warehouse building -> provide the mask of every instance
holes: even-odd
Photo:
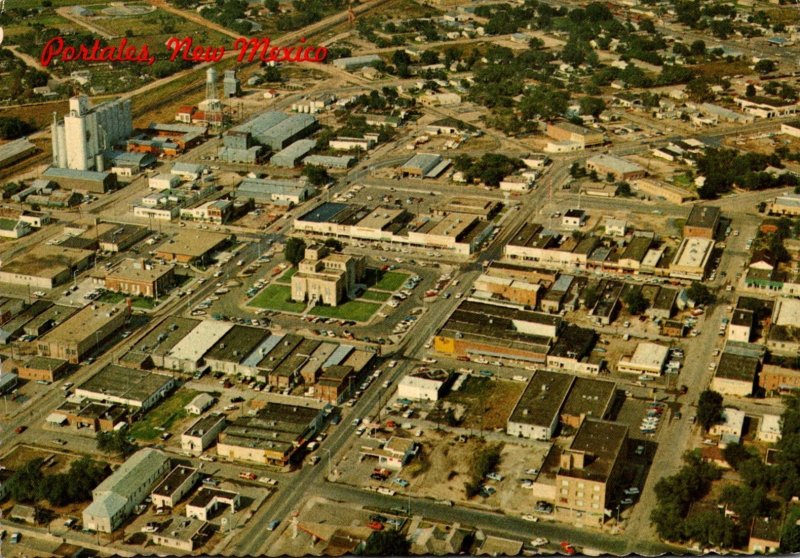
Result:
[[[109,252],[121,252],[126,250],[149,235],[150,231],[146,227],[128,224],[110,224],[109,228],[100,234],[97,238],[98,245],[101,250]]]
[[[352,167],[356,161],[355,157],[349,156],[336,156],[314,155],[310,155],[303,159],[303,165],[318,166],[331,169],[346,169]]]
[[[231,422],[219,436],[217,450],[218,456],[234,460],[281,467],[288,467],[292,464],[295,454],[303,448],[308,441],[314,438],[323,426],[325,415],[322,408],[270,402],[254,416],[240,417]]]
[[[444,159],[441,155],[425,153],[417,153],[401,166],[399,170],[403,177],[422,178],[437,178],[449,167],[452,162],[450,159]]]
[[[45,381],[51,383],[57,381],[67,373],[68,369],[68,362],[64,360],[38,356],[35,356],[25,363],[20,365],[17,370],[20,378],[32,381]]]
[[[734,342],[727,344],[721,356],[711,384],[711,389],[727,396],[747,397],[752,396],[758,384],[757,376],[761,361],[760,351],[744,350],[738,347],[740,344]]]
[[[129,458],[115,471],[92,491],[92,503],[82,512],[83,528],[106,533],[111,533],[124,522],[138,504],[145,500],[152,488],[170,468],[170,460],[162,451],[146,448],[138,451]]]
[[[151,494],[151,502],[157,508],[173,508],[199,483],[201,478],[198,469],[182,465],[178,465],[154,488]]]
[[[33,154],[37,150],[36,145],[32,143],[26,138],[21,138],[16,140],[11,141],[0,146],[0,168],[6,168],[23,159]]]
[[[647,171],[641,166],[621,158],[604,154],[599,154],[589,158],[586,163],[586,166],[589,171],[595,171],[600,178],[604,179],[607,175],[611,175],[616,181],[625,181],[643,178]]]
[[[293,168],[297,166],[303,158],[311,152],[316,147],[316,141],[312,139],[302,139],[294,142],[285,148],[279,151],[272,156],[270,160],[270,164],[280,167],[289,168]]]
[[[146,412],[167,396],[177,383],[172,376],[165,374],[124,367],[113,364],[108,364],[82,384],[76,387],[75,395],[97,401],[107,403],[114,403],[137,409]]]
[[[208,262],[212,254],[222,248],[232,237],[227,234],[196,230],[181,231],[171,240],[160,245],[156,251],[156,256],[166,261],[176,261],[180,263]]]
[[[102,171],[78,170],[63,168],[51,167],[42,172],[42,178],[51,181],[64,190],[74,190],[85,191],[95,193],[105,193],[117,188],[116,174]]]
[[[94,255],[93,251],[41,244],[25,252],[11,261],[0,264],[0,282],[23,285],[28,285],[35,288],[50,289],[73,279],[75,272],[85,269],[89,266]]]
[[[331,63],[336,67],[348,71],[354,71],[369,66],[374,66],[383,60],[375,54],[361,56],[338,58]]]
[[[85,307],[47,333],[37,341],[38,355],[62,359],[76,364],[82,361],[86,355],[100,345],[109,337],[118,331],[126,322],[128,318],[127,312],[108,304],[94,303]]]
[[[123,362],[141,368],[149,368],[153,366],[157,368],[172,368],[165,364],[165,359],[176,345],[194,329],[200,325],[202,321],[178,316],[169,316],[165,321],[151,331],[128,352],[123,358]]]
[[[248,178],[243,179],[237,188],[237,198],[250,198],[257,204],[284,206],[298,205],[306,200],[315,193],[315,188],[303,180]]]
[[[164,355],[163,362],[165,369],[194,373],[203,367],[203,357],[209,350],[214,345],[233,328],[234,324],[223,321],[205,320],[193,328]]]
[[[551,345],[560,330],[561,318],[542,313],[522,310],[505,306],[467,300],[460,304],[434,338],[434,347],[437,352],[449,355],[500,358],[531,362],[544,363]]]
[[[603,133],[597,130],[593,130],[564,121],[552,122],[547,124],[546,132],[547,136],[558,141],[571,142],[576,144],[582,149],[604,143],[605,139]]]

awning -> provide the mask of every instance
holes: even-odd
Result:
[[[51,413],[46,419],[47,423],[62,425],[68,421],[68,419],[66,415],[59,413]]]

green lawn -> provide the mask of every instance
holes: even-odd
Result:
[[[300,313],[304,311],[306,307],[305,302],[295,302],[291,300],[291,288],[284,285],[270,284],[250,301],[249,305],[278,311]]]
[[[187,416],[187,412],[183,409],[199,392],[188,389],[181,389],[165,400],[146,414],[145,418],[135,423],[131,429],[131,435],[135,438],[142,440],[153,440],[159,437],[163,431],[155,429],[162,426],[167,431],[177,421]]]
[[[126,296],[125,294],[116,292],[106,291],[97,299],[99,303],[100,302],[115,304],[125,300]]]
[[[356,300],[357,301],[349,301],[337,307],[321,306],[317,306],[310,311],[311,314],[319,316],[347,320],[352,320],[362,322],[369,320],[376,311],[380,308],[380,304],[373,303]]]
[[[390,293],[378,291],[368,290],[362,294],[360,298],[364,300],[374,301],[378,301],[382,302],[387,300],[391,297]]]
[[[283,273],[276,281],[282,283],[290,283],[291,279],[298,270],[298,267],[291,267]]]
[[[385,291],[396,291],[405,283],[409,276],[408,274],[396,272],[386,272],[373,288]]]
[[[151,298],[139,297],[134,297],[131,303],[132,307],[144,309],[151,309],[155,308],[156,304],[155,300]]]

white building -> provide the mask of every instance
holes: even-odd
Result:
[[[650,375],[655,376],[660,376],[668,356],[669,349],[665,346],[649,342],[643,342],[638,344],[632,356],[628,357],[623,357],[618,363],[617,370],[621,372]]]
[[[138,451],[92,491],[93,502],[83,512],[83,528],[109,533],[116,529],[149,494],[156,482],[169,470],[170,460],[163,452],[154,449],[146,448]]]
[[[226,424],[225,416],[220,414],[209,414],[197,420],[182,433],[181,438],[181,449],[194,455],[200,455],[203,451],[211,446],[217,439],[218,434],[223,430]]]
[[[163,173],[148,177],[148,185],[151,189],[159,191],[176,188],[181,184],[181,178],[179,175],[170,173]]]
[[[404,398],[412,400],[422,400],[437,401],[441,395],[444,384],[445,384],[446,376],[439,378],[432,378],[426,375],[420,374],[416,375],[407,375],[399,382],[397,393],[398,398]]]
[[[781,438],[781,418],[777,415],[766,414],[761,419],[756,436],[759,440],[769,443],[777,443]]]
[[[132,124],[131,103],[129,99],[107,102],[92,108],[86,95],[69,99],[69,113],[59,122],[55,113],[51,127],[51,136],[54,167],[78,170],[88,170],[105,171],[103,153],[112,150],[114,146],[128,139],[132,132]]]
[[[190,402],[184,408],[189,414],[200,415],[206,410],[212,406],[214,402],[214,397],[206,393],[200,393]]]
[[[722,449],[731,443],[739,443],[743,432],[745,416],[745,412],[737,409],[729,408],[725,408],[722,413],[723,417],[723,422],[712,426],[709,432],[712,436],[720,436],[720,443],[719,445]]]

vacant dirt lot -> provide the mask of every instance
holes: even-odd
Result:
[[[524,390],[526,384],[521,382],[498,380],[492,380],[480,377],[469,377],[464,383],[460,390],[449,394],[445,400],[444,404],[463,406],[464,419],[460,426],[464,428],[491,430],[498,428],[504,429],[511,413],[519,398]]]

